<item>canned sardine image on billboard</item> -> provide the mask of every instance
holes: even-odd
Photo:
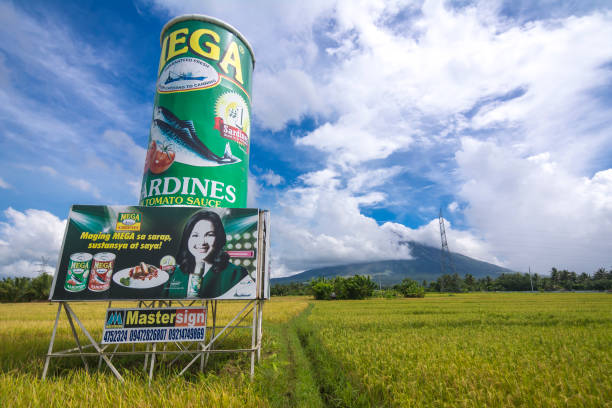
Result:
[[[93,257],[90,253],[75,253],[70,255],[66,276],[65,284],[64,288],[68,291],[73,292],[80,292],[86,288],[91,267]]]
[[[161,53],[153,114],[142,182],[140,206],[167,206],[246,207],[251,123],[251,80],[254,64],[252,48],[244,37],[232,26],[214,18],[198,15],[188,15],[174,18],[163,27],[161,34]]]
[[[116,255],[108,252],[94,254],[93,258],[88,287],[92,291],[104,291],[110,289],[111,277],[113,272]]]

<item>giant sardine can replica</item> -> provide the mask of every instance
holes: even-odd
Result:
[[[251,122],[251,79],[255,61],[252,49],[245,37],[229,24],[211,17],[199,15],[185,15],[173,19],[164,26],[161,33],[161,53],[153,114],[141,190],[140,205],[155,206],[191,205],[196,206],[246,208]]]

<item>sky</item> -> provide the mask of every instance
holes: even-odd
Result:
[[[279,277],[320,266],[412,257],[403,240],[440,246],[439,211],[443,211],[449,250],[519,271],[546,274],[554,267],[592,274],[598,267],[612,268],[612,5],[608,1],[433,1],[315,0],[306,2],[272,1],[135,0],[129,1],[0,1],[0,276],[35,276],[45,262],[51,272],[55,266],[71,204],[137,205],[152,114],[162,25],[181,14],[204,14],[226,21],[238,29],[251,43],[257,61],[253,76],[251,145],[248,206],[269,209],[272,217],[272,277]]]

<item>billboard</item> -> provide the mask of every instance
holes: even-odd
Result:
[[[258,209],[236,208],[107,206],[73,205],[69,214],[62,248],[49,299],[55,301],[210,299],[260,299],[268,297],[269,289],[268,259],[269,213]]]

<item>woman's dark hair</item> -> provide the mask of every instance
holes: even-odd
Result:
[[[229,262],[229,255],[222,250],[226,242],[226,236],[223,224],[220,217],[217,213],[205,210],[194,213],[187,222],[184,227],[179,248],[179,252],[177,256],[177,262],[182,271],[187,274],[195,272],[195,258],[188,249],[188,241],[193,229],[198,222],[206,219],[212,223],[215,233],[215,240],[211,251],[206,260],[213,265],[213,271],[220,271],[224,269]]]

